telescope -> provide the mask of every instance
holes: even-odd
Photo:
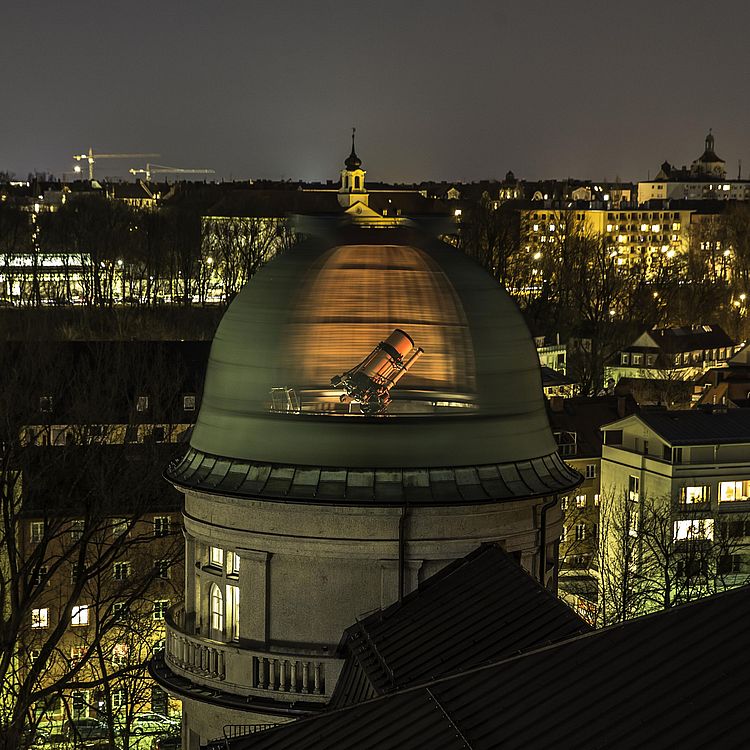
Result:
[[[390,391],[424,352],[422,348],[416,347],[412,338],[401,329],[395,329],[385,341],[381,341],[364,360],[356,366],[343,374],[334,376],[330,381],[334,387],[343,389],[344,393],[339,397],[342,403],[358,402],[363,413],[368,416],[381,415],[385,413],[391,400]]]

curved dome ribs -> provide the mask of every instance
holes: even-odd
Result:
[[[296,309],[284,332],[284,364],[297,388],[328,388],[332,376],[366,357],[375,345],[389,335],[394,328],[404,329],[425,352],[399,385],[399,389],[445,391],[471,399],[475,388],[472,343],[468,324],[450,282],[426,253],[411,247],[348,245],[332,249],[302,284]]]

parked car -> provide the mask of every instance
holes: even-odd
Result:
[[[95,718],[78,718],[63,722],[63,734],[69,740],[85,740],[106,739],[108,736],[108,728],[106,724]]]
[[[180,721],[152,712],[137,714],[133,717],[131,725],[131,734],[136,735],[145,734],[164,733],[180,726]]]

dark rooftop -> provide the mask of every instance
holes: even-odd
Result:
[[[750,410],[735,409],[725,412],[711,412],[700,410],[644,411],[639,414],[639,418],[659,435],[673,445],[697,445],[723,443],[743,443],[750,442]]]
[[[508,554],[496,544],[481,547],[432,576],[401,602],[368,616],[346,630],[339,651],[347,660],[331,701],[333,707],[343,706],[453,672],[460,671],[588,631],[590,627],[566,605],[537,582]]]
[[[609,628],[570,638],[566,641],[310,719],[305,719],[231,742],[232,750],[284,748],[332,750],[345,749],[430,748],[486,750],[501,747],[505,750],[551,747],[564,748],[739,748],[747,746],[746,700],[750,650],[745,647],[747,622],[750,617],[750,587],[746,586]]]

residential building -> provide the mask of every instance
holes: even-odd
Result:
[[[742,409],[712,411],[701,409],[671,411],[645,410],[603,426],[604,439],[601,468],[601,524],[609,530],[610,539],[601,543],[621,547],[624,538],[632,538],[635,568],[649,567],[653,576],[658,566],[660,579],[654,582],[671,601],[744,583],[750,575],[750,461],[750,411]],[[640,609],[648,609],[649,605],[644,602]]]
[[[554,398],[548,400],[548,413],[551,427],[560,452],[567,464],[576,469],[583,478],[582,484],[573,492],[562,497],[563,527],[560,543],[560,572],[558,582],[561,597],[583,617],[593,622],[597,599],[599,516],[601,485],[602,425],[638,412],[638,405],[632,397],[609,396]]]
[[[725,365],[738,348],[733,340],[716,323],[681,327],[654,329],[642,333],[633,343],[614,354],[605,367],[605,379],[613,378],[617,383],[621,378],[662,379],[676,381],[689,381],[712,367]]]

